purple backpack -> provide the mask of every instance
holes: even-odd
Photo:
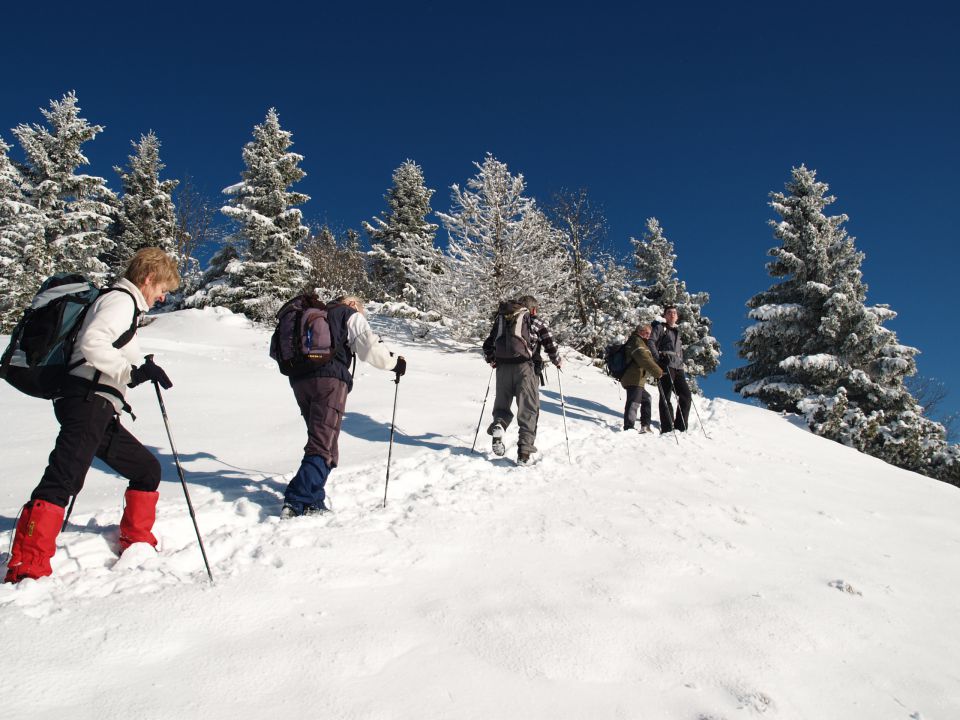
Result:
[[[308,373],[314,369],[330,362],[335,354],[330,326],[328,321],[326,304],[313,295],[300,295],[287,302],[277,313],[277,326],[272,336],[270,346],[270,355],[278,364],[281,373],[286,376],[295,377]]]

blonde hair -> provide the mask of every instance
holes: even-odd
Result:
[[[352,306],[363,315],[365,312],[365,308],[363,300],[359,296],[353,295],[347,295],[336,298],[334,302],[345,305]]]
[[[176,260],[160,248],[154,247],[148,247],[137,251],[131,259],[124,273],[124,277],[137,286],[142,286],[150,276],[154,284],[166,286],[168,290],[174,290],[179,287],[181,281]]]

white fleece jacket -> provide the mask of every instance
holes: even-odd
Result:
[[[114,387],[124,396],[130,379],[132,365],[139,365],[144,358],[135,334],[130,342],[120,348],[113,347],[113,342],[130,329],[136,311],[137,319],[149,310],[146,301],[138,287],[124,277],[112,285],[128,291],[133,297],[123,292],[109,292],[98,298],[89,309],[79,332],[70,364],[83,360],[83,364],[72,370],[71,374],[91,381],[98,369],[101,373],[98,383]],[[119,413],[124,405],[118,398],[109,393],[97,393],[112,402]]]
[[[348,343],[349,347],[357,356],[361,360],[379,369],[386,370],[394,370],[397,360],[382,341],[373,331],[363,314],[359,312],[354,312],[347,318]]]

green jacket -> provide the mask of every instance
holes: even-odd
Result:
[[[623,387],[644,386],[648,374],[658,379],[663,375],[662,369],[658,366],[644,340],[634,332],[630,337],[626,345],[626,351],[630,361],[626,371],[620,381]]]

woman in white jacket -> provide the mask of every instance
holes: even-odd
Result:
[[[120,412],[129,408],[125,400],[125,389],[151,380],[168,389],[172,384],[164,371],[149,358],[137,367],[142,357],[135,335],[141,316],[180,284],[176,261],[158,248],[146,248],[135,253],[122,278],[91,305],[78,335],[71,364],[75,365],[62,389],[62,395],[54,400],[54,412],[61,427],[45,471],[18,520],[5,582],[17,582],[26,577],[37,578],[50,575],[56,537],[62,526],[67,501],[81,490],[88,469],[96,456],[129,481],[120,526],[120,552],[136,542],[157,543],[152,533],[161,475],[159,461],[120,423]]]

